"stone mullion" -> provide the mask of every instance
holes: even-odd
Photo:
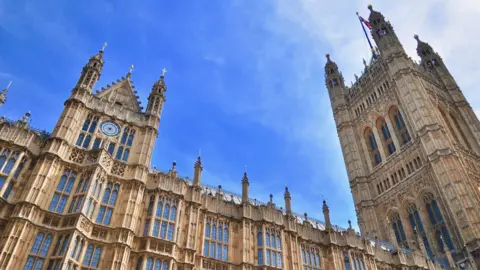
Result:
[[[427,212],[425,204],[421,198],[420,198],[414,203],[416,203],[417,209],[420,215],[420,216],[424,230],[425,235],[430,245],[430,247],[432,254],[437,254],[437,248],[438,244],[436,241],[434,234],[435,231],[432,225]]]
[[[392,122],[391,124],[390,117],[388,116],[384,118],[387,125],[392,140],[395,146],[396,150],[396,152],[400,152],[400,148],[402,147],[402,144],[397,136],[397,129],[395,128],[394,127]],[[399,136],[401,135],[399,134],[398,134]]]
[[[386,162],[387,154],[383,146],[384,146],[383,140],[378,131],[376,125],[373,125],[372,127],[372,131],[374,135],[376,142],[377,148],[380,154],[382,160],[381,163],[376,165],[377,166],[378,166],[382,163]],[[373,157],[370,158],[373,159]]]
[[[138,221],[138,217],[141,217],[142,212],[143,208],[144,202],[145,189],[142,189],[143,185],[139,183],[136,183],[132,184],[132,190],[138,188],[138,192],[136,192],[136,201],[132,204],[131,202],[130,205],[132,209],[133,207],[132,216],[132,221],[129,227],[127,227],[134,231],[135,231],[135,226],[139,226],[136,224]],[[141,230],[141,235],[143,235],[143,224],[140,224]]]

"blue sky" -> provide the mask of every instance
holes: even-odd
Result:
[[[144,106],[150,89],[164,67],[168,69],[166,76],[168,91],[152,165],[166,171],[176,159],[180,175],[192,177],[193,163],[200,147],[204,166],[203,182],[239,193],[241,189],[240,183],[245,164],[249,175],[251,196],[266,202],[271,192],[277,205],[283,206],[283,190],[287,183],[291,191],[294,211],[322,219],[321,202],[323,198],[329,203],[333,223],[346,227],[348,219],[357,222],[323,76],[324,54],[329,51],[349,82],[362,66],[362,57],[368,57],[369,50],[354,12],[358,11],[368,18],[367,1],[283,0],[230,1],[220,0],[199,1],[127,0],[66,1],[0,0],[0,88],[12,81],[7,102],[0,110],[0,114],[16,119],[31,110],[34,127],[52,130],[63,108],[63,104],[77,80],[82,67],[91,55],[97,52],[105,41],[109,44],[105,52],[106,63],[97,89],[127,74],[130,64],[135,64],[133,80]],[[393,24],[408,53],[416,60],[414,33],[430,43],[441,54],[475,109],[480,106],[480,98],[474,86],[480,75],[480,69],[473,55],[480,53],[480,38],[470,36],[480,32],[480,25],[473,20],[480,16],[480,6],[476,0],[455,1],[451,0],[400,1],[396,4],[386,0],[373,2],[374,8],[383,12]]]

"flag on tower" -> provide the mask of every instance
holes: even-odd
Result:
[[[369,45],[372,52],[372,55],[373,59],[376,59],[377,57],[374,47],[373,47],[366,30],[365,27],[365,26],[370,30],[371,30],[371,26],[369,22],[359,15],[358,12],[356,13],[358,17],[363,30]]]
[[[371,30],[371,26],[368,20],[365,20],[363,17],[359,16],[360,21]]]

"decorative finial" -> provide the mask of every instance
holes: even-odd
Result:
[[[351,220],[348,220],[349,228],[349,229],[353,229],[352,228]]]
[[[177,164],[176,161],[173,161],[172,166],[173,169],[175,169]]]
[[[373,8],[371,4],[369,4],[368,7],[369,10],[373,11]]]
[[[418,42],[419,41],[419,37],[416,33],[414,36],[414,40],[415,38]]]
[[[100,51],[103,52],[104,52],[105,48],[108,46],[107,42],[105,42],[102,47]]]
[[[12,81],[10,81],[5,89],[8,90],[12,83]]]
[[[134,65],[133,64],[130,66],[129,73],[130,75],[132,73],[134,69]]]
[[[167,71],[166,67],[165,69],[164,67],[162,70],[162,74],[161,77],[165,77],[164,76]]]
[[[305,220],[307,221],[308,220],[308,216],[306,212],[305,211],[304,216]]]
[[[269,196],[270,199],[270,203],[273,203],[273,196],[271,193]]]
[[[365,59],[363,57],[363,63],[365,67],[367,67],[367,63]]]
[[[328,62],[332,61],[330,59],[330,54],[328,53],[326,53],[326,57]]]

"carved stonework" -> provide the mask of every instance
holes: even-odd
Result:
[[[85,157],[85,152],[82,150],[74,148],[75,149],[72,149],[69,159],[74,162],[79,164],[83,163],[83,161]]]

